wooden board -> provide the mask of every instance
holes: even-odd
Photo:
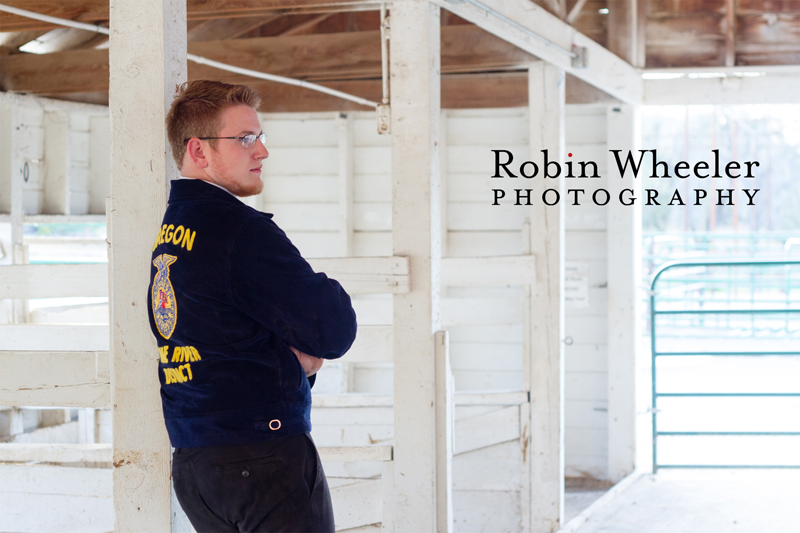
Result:
[[[108,295],[108,265],[99,263],[97,264],[63,265],[24,265],[4,266],[0,267],[0,298],[40,298],[63,297],[100,297]]]
[[[18,324],[16,325],[0,325],[0,349],[8,351],[19,351],[23,350],[40,351],[107,351],[109,347],[109,326],[97,325],[48,325]]]
[[[13,352],[5,351],[0,353],[0,404],[7,405],[54,406],[65,407],[107,407],[110,401],[110,373],[108,352],[101,351],[91,352]]]

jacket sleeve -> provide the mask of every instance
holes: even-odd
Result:
[[[350,348],[356,336],[356,318],[350,298],[338,282],[314,271],[281,229],[268,217],[254,217],[241,226],[231,251],[230,272],[231,297],[236,306],[288,343],[306,353],[320,358],[333,359],[340,357]]]

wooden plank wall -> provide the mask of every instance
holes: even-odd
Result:
[[[344,116],[337,113],[280,114],[261,115],[270,156],[265,165],[265,192],[247,203],[275,214],[275,218],[307,258],[346,256],[340,228],[349,227],[342,223],[342,188],[347,185],[340,156],[352,157],[352,211],[352,256],[391,256],[390,137],[378,136],[373,112],[357,112]],[[528,160],[528,108],[444,111],[442,134],[444,256],[449,257],[516,255],[522,253],[522,228],[529,208],[510,205],[492,206],[492,187],[524,187],[524,179],[510,186],[489,177],[494,164],[491,149],[509,149],[517,161]],[[567,261],[586,269],[589,307],[567,308],[567,335],[574,342],[566,348],[566,474],[604,477],[607,463],[606,382],[606,276],[605,209],[591,205],[567,206]],[[517,529],[521,519],[522,461],[518,405],[477,405],[456,407],[455,455],[453,466],[455,530]],[[522,291],[520,286],[443,286],[442,291],[442,325],[450,332],[450,353],[457,392],[522,389]],[[109,126],[106,117],[71,118],[69,132],[72,151],[70,213],[97,213],[108,190],[106,150],[97,148]],[[320,446],[388,444],[393,440],[391,404],[349,409],[319,407],[314,410],[314,435]],[[392,389],[392,371],[390,362],[348,363],[342,361],[325,364],[314,394],[370,393],[388,395]],[[567,106],[567,150],[575,159],[596,161],[603,176],[606,159],[604,106]],[[390,295],[358,295],[353,298],[361,326],[392,324]],[[346,480],[380,475],[379,463],[331,463],[329,474],[343,490],[367,490]],[[27,159],[41,159],[44,148],[43,113],[29,110],[24,112]],[[25,187],[25,204],[29,214],[41,214],[44,195],[41,161],[31,166],[31,177]],[[593,189],[602,186],[605,180],[575,179],[576,185],[586,189],[585,205]],[[0,240],[8,250],[9,242],[0,219]]]
[[[590,196],[595,189],[607,188],[606,165],[606,106],[567,106],[566,135],[567,153],[573,153],[572,161],[596,161],[601,179],[581,178],[572,179],[566,188],[583,188],[587,192],[581,197],[579,206],[571,205],[571,195],[566,211],[566,266],[577,268],[569,272],[588,278],[588,306],[567,303],[566,316],[566,334],[568,339],[566,349],[566,441],[566,476],[592,476],[605,479],[607,467],[607,345],[606,208],[594,205]]]
[[[110,178],[108,170],[110,155],[108,148],[108,117],[94,116],[85,112],[47,111],[44,107],[33,105],[20,105],[19,109],[19,124],[13,124],[20,148],[19,154],[27,168],[28,179],[22,182],[24,215],[72,215],[103,214]],[[0,213],[9,213],[4,194],[0,193]],[[2,182],[8,181],[9,177],[3,175]],[[0,191],[10,189],[4,184]]]

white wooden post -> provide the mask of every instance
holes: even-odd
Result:
[[[608,333],[608,478],[616,483],[635,469],[636,441],[635,386],[637,342],[640,332],[641,299],[637,288],[641,283],[641,186],[630,176],[621,179],[613,154],[609,151],[607,186],[612,200],[607,207]],[[607,150],[621,150],[622,157],[630,150],[637,154],[640,137],[638,108],[627,105],[618,105],[607,108]],[[624,193],[623,198],[634,197],[639,198],[634,205],[622,205],[617,199],[624,189],[633,189],[632,193]]]
[[[69,115],[64,111],[45,111],[43,123],[44,135],[44,171],[43,212],[47,214],[70,214],[70,195],[69,176],[70,164],[69,141]]]
[[[110,247],[110,286],[114,471],[113,486],[116,532],[169,531],[171,511],[170,474],[170,449],[162,414],[157,373],[157,350],[148,322],[146,292],[149,280],[152,243],[166,206],[167,177],[178,175],[166,138],[164,117],[177,85],[186,79],[186,2],[179,0],[110,0],[111,36],[109,58],[110,74],[109,97],[112,143],[112,197],[108,211]]]
[[[436,533],[451,533],[453,525],[452,474],[454,411],[453,395],[454,391],[454,385],[449,356],[449,340],[447,331],[439,331],[435,333],[436,385],[436,462],[437,466],[436,495],[437,507],[436,511]]]
[[[338,120],[339,140],[339,203],[340,222],[339,227],[340,251],[342,257],[353,257],[353,231],[354,221],[353,210],[354,198],[353,193],[354,181],[353,132],[353,119],[352,114],[340,113]]]
[[[23,231],[24,216],[23,197],[23,178],[26,162],[24,158],[18,132],[22,126],[22,114],[20,106],[7,102],[0,105],[0,188],[0,212],[10,213],[11,237],[11,248],[10,252],[13,264],[24,264]],[[13,303],[13,322],[22,323],[27,321],[27,300],[17,299]]]
[[[433,532],[437,526],[436,508],[437,480],[435,419],[436,409],[434,332],[439,329],[438,304],[440,272],[440,249],[438,132],[440,123],[440,10],[425,0],[411,0],[394,4],[391,11],[391,107],[393,203],[392,210],[394,255],[410,257],[411,292],[404,294],[395,294],[393,303],[394,403],[394,516],[395,530],[401,532]]]
[[[531,196],[530,252],[536,256],[536,279],[531,288],[529,320],[530,365],[526,378],[530,393],[530,436],[529,451],[531,483],[530,492],[530,531],[537,533],[551,533],[563,525],[564,507],[564,296],[563,292],[565,249],[565,183],[563,178],[550,179],[538,177],[525,184],[533,189]],[[548,161],[565,161],[565,74],[559,68],[543,62],[529,65],[529,111],[531,160],[537,163],[541,176],[544,172],[544,158],[542,150],[548,150]],[[561,197],[557,205],[544,205],[543,195],[547,189],[555,189]],[[553,203],[556,196],[554,190],[546,194],[547,202]]]

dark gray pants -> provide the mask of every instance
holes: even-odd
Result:
[[[303,434],[246,445],[193,448],[179,448],[174,451],[172,469],[173,483],[178,500],[198,533],[226,532],[286,532],[299,533],[334,532],[334,519],[329,489],[314,443],[309,435]]]

